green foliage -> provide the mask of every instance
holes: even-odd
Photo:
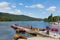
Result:
[[[50,21],[53,22],[53,18],[52,13],[48,18],[49,23]]]
[[[55,21],[60,21],[60,16],[54,16],[53,19]]]
[[[5,13],[0,12],[0,21],[40,21],[42,19],[38,18],[35,18],[23,15],[16,15]]]
[[[42,19],[47,22],[49,20],[46,18]]]
[[[52,13],[49,17],[44,19],[44,21],[53,22],[55,22],[60,21],[60,16],[55,16],[53,17]]]

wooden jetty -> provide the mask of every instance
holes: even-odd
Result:
[[[27,33],[32,34],[40,35],[46,37],[56,38],[56,39],[60,38],[60,35],[59,34],[55,35],[53,34],[55,33],[49,32],[49,36],[48,34],[45,34],[47,33],[41,30],[43,29],[37,28],[32,28],[31,30],[31,26],[23,26],[25,27],[21,26],[12,25],[12,28],[16,27],[18,29],[22,29],[26,31]]]

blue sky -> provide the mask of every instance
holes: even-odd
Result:
[[[0,12],[4,12],[12,14],[21,15],[25,15],[38,18],[47,18],[52,12],[53,16],[58,16],[56,15],[60,16],[60,0],[0,0]]]

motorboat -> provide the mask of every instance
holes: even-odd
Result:
[[[60,26],[60,22],[50,22],[50,25],[53,26]]]

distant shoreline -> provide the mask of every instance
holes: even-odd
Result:
[[[14,14],[4,13],[0,12],[0,21],[41,21],[43,19],[39,18],[36,18],[24,15],[12,15]]]

